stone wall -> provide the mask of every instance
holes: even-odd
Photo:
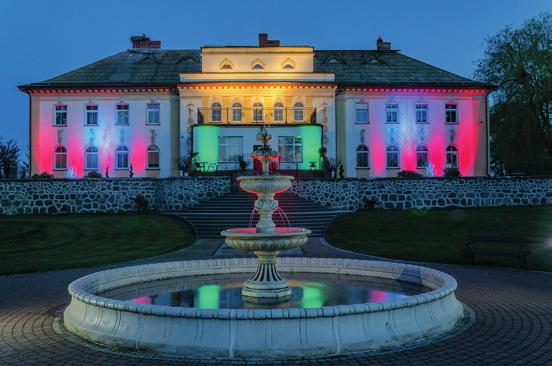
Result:
[[[552,178],[544,177],[497,178],[479,177],[445,178],[439,177],[432,178],[411,178],[353,179],[308,179],[293,181],[291,191],[304,198],[309,199],[323,205],[339,209],[352,210],[368,206],[372,201],[376,208],[397,208],[401,209],[416,208],[452,207],[475,207],[525,205],[539,205],[552,203]]]
[[[132,211],[136,209],[134,198],[141,193],[148,201],[150,208],[160,211],[175,211],[192,206],[200,200],[220,196],[230,190],[230,182],[229,177],[187,177],[183,178],[151,179],[146,178],[80,179],[40,179],[0,181],[0,214],[10,215],[17,214],[63,213],[107,212]]]

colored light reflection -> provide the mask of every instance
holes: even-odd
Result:
[[[303,295],[302,300],[302,308],[318,308],[323,306],[325,301],[324,300],[324,295],[325,290],[323,285],[314,283],[309,283],[305,286],[302,286]]]
[[[198,288],[196,294],[197,298],[196,302],[198,308],[205,309],[218,309],[220,306],[220,296],[221,286],[217,285],[205,285]]]

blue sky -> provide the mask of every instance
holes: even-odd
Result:
[[[332,1],[285,1],[227,1],[211,0],[197,1],[167,0],[109,0],[82,1],[56,0],[0,0],[0,105],[3,117],[0,121],[0,137],[17,139],[23,149],[28,144],[28,96],[17,89],[17,85],[44,80],[124,50],[130,46],[129,36],[144,33],[163,42],[161,47],[171,49],[198,48],[204,45],[256,44],[258,32],[267,32],[272,39],[280,39],[283,45],[310,45],[320,49],[373,49],[379,35],[405,54],[464,76],[471,77],[475,61],[482,56],[485,37],[495,33],[507,25],[519,26],[528,18],[544,11],[552,11],[552,0],[474,0],[450,1],[436,0],[354,1],[350,0]]]

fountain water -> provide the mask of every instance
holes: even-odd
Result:
[[[279,274],[276,267],[276,256],[283,250],[299,247],[305,244],[307,240],[307,235],[312,232],[308,229],[288,227],[284,228],[276,226],[272,218],[274,213],[278,208],[278,201],[274,199],[275,194],[286,191],[291,187],[292,176],[280,175],[269,175],[269,164],[280,157],[279,153],[272,150],[269,144],[271,136],[263,126],[257,136],[257,140],[262,144],[253,154],[253,158],[260,160],[262,167],[262,176],[247,176],[238,178],[241,188],[250,193],[257,195],[254,207],[259,214],[259,220],[255,228],[239,228],[226,230],[221,233],[228,245],[241,250],[254,252],[258,258],[258,262],[256,272],[245,284],[242,290],[242,296],[251,302],[270,303],[287,300],[291,295],[291,290],[286,279]]]

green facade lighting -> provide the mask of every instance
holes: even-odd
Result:
[[[194,127],[194,151],[199,153],[196,159],[197,162],[214,163],[218,163],[218,147],[219,126],[209,125],[198,125]]]
[[[320,157],[319,150],[321,147],[322,131],[322,127],[318,125],[305,125],[298,127],[299,130],[297,135],[302,137],[303,141],[303,162],[301,165],[301,169],[310,170],[310,162],[316,162],[316,167],[319,171],[320,167]]]

